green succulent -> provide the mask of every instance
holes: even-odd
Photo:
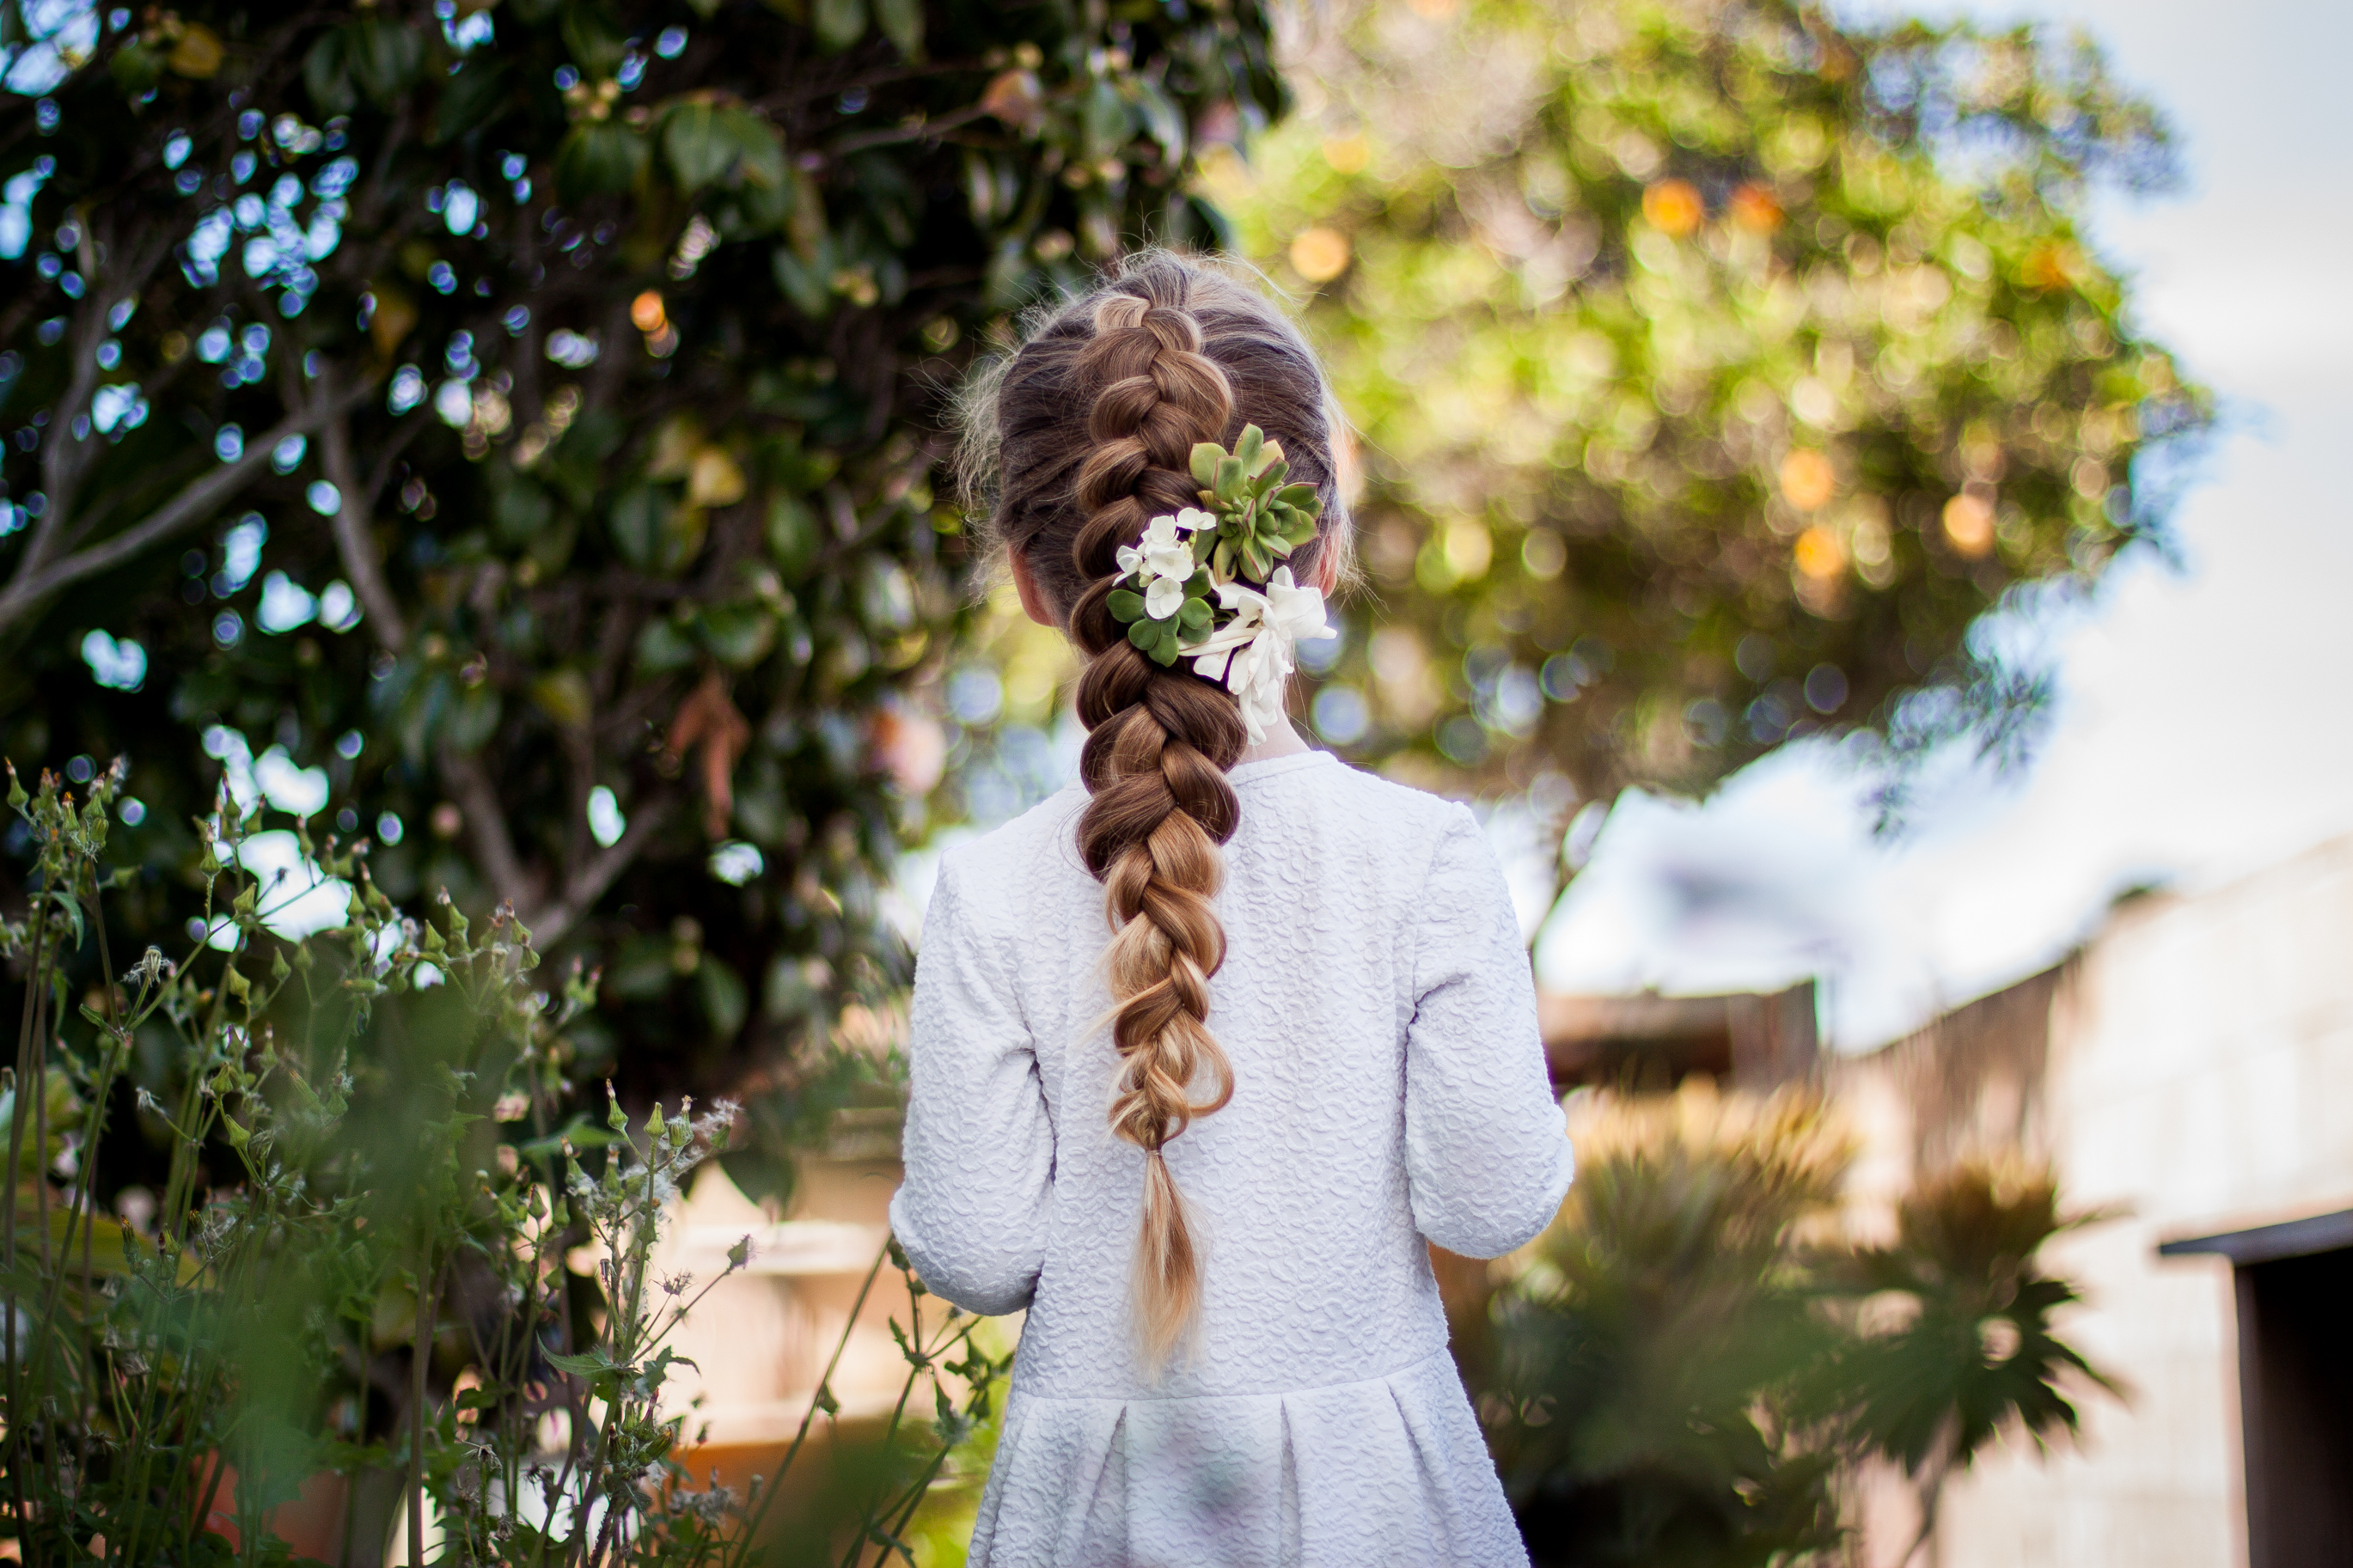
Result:
[[[1258,426],[1245,426],[1231,454],[1215,443],[1199,443],[1191,449],[1190,468],[1201,489],[1202,505],[1219,519],[1214,536],[1197,534],[1197,554],[1203,550],[1216,577],[1265,583],[1278,562],[1314,537],[1322,506],[1313,485],[1285,482],[1289,471],[1279,442],[1266,440]]]

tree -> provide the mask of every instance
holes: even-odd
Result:
[[[1853,1150],[1820,1098],[1787,1089],[1761,1102],[1689,1084],[1672,1096],[1602,1100],[1579,1128],[1580,1175],[1555,1226],[1504,1269],[1465,1370],[1535,1561],[1723,1568],[1820,1557],[1841,1541],[1840,1478],[1864,1457],[1879,1456],[1908,1470],[1922,1499],[1922,1526],[1906,1560],[1933,1534],[1941,1487],[2000,1434],[2020,1429],[2042,1444],[2073,1432],[2079,1417],[2066,1385],[2116,1386],[2058,1335],[2053,1315],[2079,1298],[2037,1259],[2052,1237],[2096,1216],[2061,1217],[2050,1173],[2002,1161],[1970,1161],[1923,1174],[1899,1202],[1894,1237],[1857,1247],[1841,1237],[1840,1190]]]
[[[1471,1369],[1500,1470],[1536,1562],[1731,1568],[1821,1552],[1838,1540],[1837,1449],[1811,1408],[1810,1385],[1841,1345],[1836,1323],[1817,1310],[1820,1231],[1832,1215],[1851,1151],[1819,1101],[1789,1094],[1757,1108],[1689,1088],[1672,1098],[1624,1103],[1580,1141],[1579,1176],[1560,1217],[1493,1303],[1493,1366]]]
[[[1846,1351],[1839,1375],[1855,1411],[1855,1429],[1867,1449],[1903,1468],[1917,1490],[1921,1523],[1904,1562],[1934,1540],[1944,1486],[2013,1423],[2041,1447],[2079,1429],[2079,1412],[2061,1385],[2071,1381],[2118,1394],[2121,1387],[2056,1335],[2053,1316],[2082,1298],[2072,1285],[2043,1271],[2037,1254],[2055,1236],[2106,1216],[2099,1212],[2063,1215],[2051,1173],[2009,1162],[1970,1160],[1926,1176],[1898,1204],[1896,1237],[1887,1245],[1857,1249],[1845,1287],[1859,1298],[1881,1297],[1896,1304],[1894,1321]]]
[[[145,869],[126,916],[157,930],[189,913],[190,818],[207,810],[216,778],[174,765],[197,731],[232,788],[370,838],[375,883],[401,900],[444,887],[478,913],[508,900],[544,949],[605,955],[612,1054],[632,1095],[727,1087],[764,1063],[752,1115],[773,1134],[797,1112],[786,1047],[826,1039],[904,978],[904,952],[877,913],[882,872],[939,765],[923,693],[960,617],[961,518],[936,496],[936,396],[993,321],[1141,235],[1205,242],[1218,231],[1186,176],[1196,144],[1281,110],[1258,0],[1193,6],[843,0],[530,0],[117,9],[4,0],[0,340],[0,744],[22,758],[137,752],[130,853]]]
[[[1358,610],[1314,710],[1326,737],[1365,756],[1493,784],[1557,768],[1589,795],[1637,780],[1697,789],[1792,736],[1864,729],[1910,743],[1961,729],[1999,740],[2037,694],[2031,672],[2002,669],[1968,640],[1973,624],[2024,588],[2093,584],[2122,548],[2161,535],[2163,498],[2137,458],[2202,424],[2206,401],[2134,326],[2126,283],[2092,253],[2080,226],[2088,193],[2104,183],[2145,191],[2171,177],[2167,129],[2085,43],[1959,23],[1852,26],[1789,0],[1417,0],[1411,6],[1344,6],[1293,52],[1316,100],[1207,182],[1277,279],[1300,289],[1362,444],[1364,541],[1378,603]]]

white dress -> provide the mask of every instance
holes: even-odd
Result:
[[[1145,1157],[1106,1126],[1115,1065],[1099,960],[1107,940],[1103,891],[1079,861],[1073,830],[1086,797],[1076,786],[944,858],[916,970],[904,1182],[890,1210],[896,1236],[928,1288],[969,1310],[996,1315],[1027,1308],[997,1459],[984,1492],[969,1560],[976,1568],[1220,1568],[1224,1565],[1524,1565],[1527,1560],[1456,1370],[1424,1240],[1480,1258],[1522,1246],[1548,1222],[1570,1185],[1572,1155],[1544,1068],[1528,961],[1500,868],[1468,810],[1307,752],[1240,765],[1229,773],[1242,805],[1218,905],[1229,944],[1208,1019],[1234,1067],[1233,1100],[1170,1143],[1166,1157],[1206,1250],[1200,1331],[1195,1354],[1152,1382],[1134,1352],[1128,1293]]]

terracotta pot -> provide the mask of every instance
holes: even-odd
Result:
[[[295,1555],[332,1562],[339,1557],[349,1489],[348,1478],[335,1472],[320,1472],[306,1479],[297,1498],[275,1507],[263,1517],[267,1533],[285,1542]],[[212,1489],[213,1506],[205,1521],[205,1531],[221,1536],[234,1549],[242,1545],[236,1506],[237,1473],[233,1467],[219,1465],[218,1485]],[[198,1460],[197,1495],[200,1501],[212,1480],[211,1466],[218,1463],[216,1455],[210,1460]]]

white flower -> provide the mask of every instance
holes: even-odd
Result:
[[[1114,556],[1123,574],[1138,575],[1148,587],[1155,579],[1174,578],[1180,584],[1191,577],[1196,568],[1190,543],[1179,535],[1180,520],[1177,516],[1165,515],[1151,520],[1137,546],[1121,546]]]
[[[1337,635],[1326,625],[1322,594],[1315,586],[1297,586],[1288,566],[1277,567],[1262,594],[1239,582],[1219,583],[1217,591],[1220,605],[1237,614],[1192,651],[1195,673],[1223,684],[1237,696],[1251,743],[1260,742],[1283,718],[1286,683],[1294,668],[1292,652],[1296,641],[1319,639]]]
[[[1186,598],[1185,579],[1171,575],[1162,575],[1152,579],[1145,594],[1145,610],[1148,616],[1155,620],[1166,620],[1181,607]]]
[[[1214,530],[1217,526],[1217,519],[1211,512],[1197,508],[1187,508],[1180,510],[1173,519],[1176,527],[1187,532],[1204,530]]]

